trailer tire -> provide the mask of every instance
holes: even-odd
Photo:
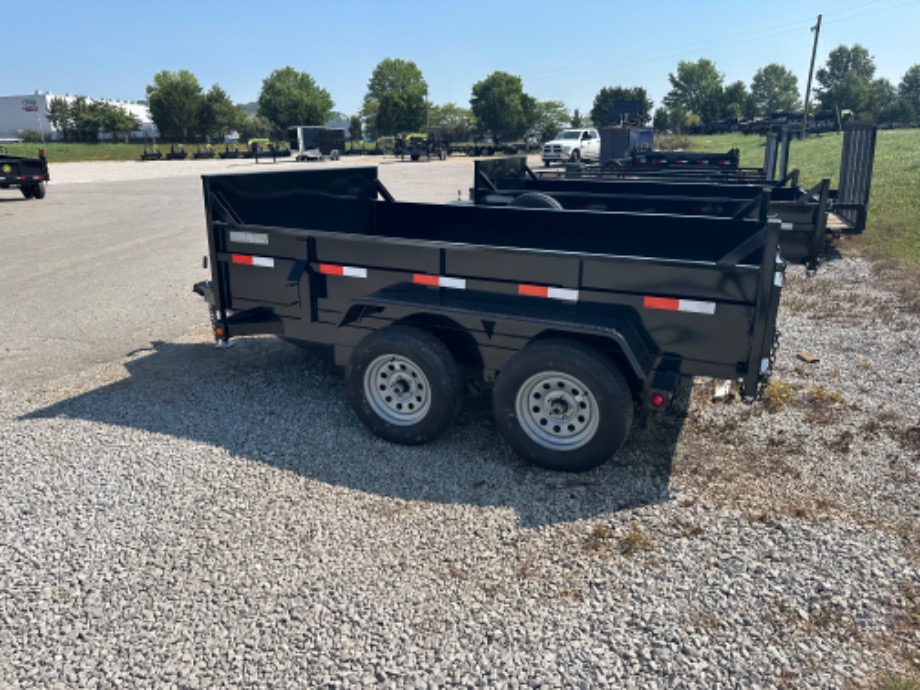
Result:
[[[46,184],[44,181],[37,183],[32,186],[32,196],[36,199],[43,199],[46,194]]]
[[[34,188],[30,185],[26,185],[19,188],[22,195],[25,199],[32,199],[34,196]]]
[[[351,356],[346,369],[346,387],[349,400],[362,423],[376,435],[393,442],[408,445],[419,445],[432,440],[444,432],[452,423],[462,407],[464,386],[459,367],[444,344],[437,338],[424,330],[409,326],[392,326],[366,336],[357,346]]]
[[[512,199],[508,206],[517,208],[546,209],[563,210],[563,207],[559,201],[553,197],[547,194],[539,192],[526,192]]]
[[[617,366],[593,347],[576,341],[561,339],[549,339],[532,343],[516,354],[500,372],[493,391],[493,415],[499,431],[513,448],[525,459],[547,469],[575,472],[585,471],[599,466],[615,454],[625,441],[632,423],[633,405],[628,384]]]

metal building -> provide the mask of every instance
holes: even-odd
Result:
[[[58,95],[48,92],[36,91],[30,95],[20,95],[0,96],[0,141],[18,139],[23,130],[36,130],[42,132],[49,141],[60,139],[62,135],[48,120],[48,110],[51,101],[56,98],[62,98],[70,103],[79,97],[71,94]],[[137,101],[86,98],[88,102],[105,102],[120,108],[135,116],[141,124],[140,128],[130,135],[135,139],[149,139],[159,137],[159,132],[153,123],[146,105]],[[106,139],[108,135],[103,134],[99,138]]]

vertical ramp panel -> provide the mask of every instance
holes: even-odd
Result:
[[[776,179],[777,148],[778,148],[778,135],[774,132],[769,132],[766,136],[765,145],[764,168],[764,172],[766,179],[772,181]]]
[[[847,122],[844,127],[844,139],[841,159],[837,201],[841,208],[837,212],[855,231],[860,232],[865,229],[866,213],[869,200],[876,142],[877,126],[868,122]]]

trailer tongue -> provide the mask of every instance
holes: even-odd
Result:
[[[584,211],[572,213],[538,209],[397,202],[380,184],[375,167],[204,176],[211,279],[194,286],[211,306],[213,333],[219,342],[250,334],[275,334],[298,342],[346,367],[347,394],[360,420],[377,435],[402,444],[424,443],[445,431],[463,403],[463,376],[472,375],[493,385],[493,407],[497,428],[520,455],[544,467],[578,472],[598,465],[613,455],[626,438],[635,406],[666,408],[681,377],[704,376],[738,380],[744,396],[753,398],[768,378],[776,341],[776,319],[784,267],[777,250],[780,222],[767,220],[767,195],[752,219]]]

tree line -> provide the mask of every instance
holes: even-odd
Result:
[[[472,86],[469,108],[454,103],[434,104],[429,102],[427,82],[415,62],[389,57],[373,68],[360,112],[348,118],[351,136],[376,138],[435,127],[452,140],[465,140],[486,132],[508,139],[530,136],[546,140],[564,128],[607,124],[611,103],[626,100],[640,103],[639,122],[653,122],[655,129],[681,131],[736,118],[768,117],[775,112],[800,112],[803,108],[796,76],[787,68],[775,62],[757,70],[749,85],[740,80],[727,84],[712,60],[680,61],[668,78],[671,87],[657,110],[643,87],[605,86],[598,91],[589,112],[570,111],[561,100],[540,101],[524,91],[521,77],[497,70]],[[333,113],[333,97],[308,74],[289,66],[276,70],[264,79],[256,104],[235,105],[217,83],[205,91],[194,74],[186,70],[157,72],[145,91],[152,120],[164,138],[175,141],[218,139],[235,130],[244,138],[281,137],[288,126],[326,124]],[[920,63],[909,68],[897,87],[885,78],[875,78],[875,61],[863,45],[837,46],[817,73],[813,113],[851,111],[858,118],[880,122],[914,122],[920,109]],[[102,132],[125,137],[139,126],[137,120],[116,105],[93,102],[81,96],[70,103],[54,98],[49,106],[49,120],[69,140],[89,141]]]

